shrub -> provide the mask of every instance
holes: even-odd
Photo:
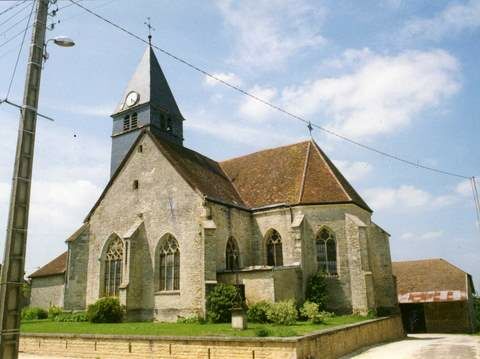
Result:
[[[270,305],[269,309],[267,311],[267,316],[268,320],[276,324],[285,325],[291,325],[295,324],[297,318],[298,312],[296,308],[294,300],[283,301],[274,303]]]
[[[54,306],[50,306],[48,310],[48,318],[53,320],[59,315],[63,313],[63,311],[60,307]]]
[[[21,315],[22,320],[29,320],[44,319],[48,318],[48,312],[45,310],[41,308],[37,307],[27,307],[22,310]]]
[[[266,328],[262,327],[255,329],[255,335],[258,337],[266,337],[270,335],[270,331]]]
[[[87,322],[88,320],[87,313],[83,311],[79,312],[63,312],[55,317],[54,321],[59,322]]]
[[[267,312],[271,305],[271,303],[265,301],[261,301],[251,305],[248,309],[247,314],[248,321],[252,322],[261,323],[267,323],[268,321]]]
[[[328,319],[332,317],[333,317],[333,313],[332,313],[325,311],[320,311],[317,303],[306,301],[302,307],[300,311],[302,316],[308,318],[312,323],[317,324],[323,323]]]
[[[118,323],[123,320],[124,312],[124,308],[120,304],[118,298],[110,297],[106,297],[98,300],[93,304],[88,306],[87,315],[89,321],[93,323]]]
[[[477,326],[480,326],[480,296],[474,296],[474,305],[476,313],[477,322]]]
[[[186,324],[205,324],[205,320],[201,317],[197,315],[194,315],[186,317],[178,316],[177,319],[177,323]]]
[[[231,312],[234,307],[238,304],[238,298],[239,294],[237,288],[232,285],[222,284],[218,284],[211,290],[207,297],[207,317],[210,322],[217,323],[225,323],[231,321]]]
[[[327,284],[325,278],[325,277],[322,273],[318,273],[309,277],[307,282],[306,295],[306,300],[310,302],[318,304],[319,310],[323,310],[325,309],[328,298]]]

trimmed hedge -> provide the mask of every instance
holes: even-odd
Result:
[[[268,320],[275,324],[284,325],[291,325],[295,324],[298,316],[298,312],[296,308],[294,300],[289,300],[285,301],[282,301],[271,304],[267,312],[267,316]]]
[[[328,294],[327,285],[325,277],[322,273],[318,273],[309,277],[307,283],[305,300],[317,304],[320,310],[325,310],[328,299]]]
[[[206,305],[207,311],[207,317],[208,321],[215,323],[228,323],[231,319],[231,312],[234,307],[238,304],[238,300],[239,296],[238,290],[235,286],[226,284],[217,284],[209,293],[207,296],[207,301]]]
[[[48,317],[48,313],[46,310],[39,307],[27,307],[22,310],[21,315],[21,319],[24,320],[30,320],[47,319]]]
[[[118,298],[114,297],[106,297],[98,300],[95,303],[88,306],[87,314],[88,320],[93,323],[117,323],[122,322],[124,315],[124,308],[120,304]]]
[[[267,323],[269,322],[268,318],[267,313],[271,306],[271,303],[270,303],[266,301],[260,301],[256,303],[255,303],[248,307],[247,316],[248,321],[252,322],[261,323]]]

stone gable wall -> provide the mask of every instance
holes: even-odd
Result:
[[[64,291],[64,274],[63,274],[49,276],[32,278],[31,284],[30,305],[32,307],[39,307],[47,309],[51,306],[63,307]]]
[[[199,230],[200,218],[202,211],[202,197],[190,187],[158,149],[150,137],[144,136],[113,183],[90,219],[90,240],[86,304],[94,303],[101,294],[101,274],[103,269],[101,257],[105,245],[110,236],[115,233],[122,238],[142,220],[144,228],[142,234],[131,239],[133,244],[130,250],[138,252],[131,253],[133,267],[144,266],[146,270],[130,270],[131,278],[125,278],[124,282],[137,283],[154,282],[153,274],[156,268],[155,250],[160,239],[167,233],[172,234],[179,243],[180,253],[180,291],[171,293],[157,292],[154,286],[140,288],[140,295],[132,293],[124,295],[125,300],[129,300],[133,308],[139,308],[153,299],[154,314],[156,318],[164,320],[175,320],[177,315],[185,315],[192,312],[202,312],[204,304],[203,245]],[[133,181],[138,179],[139,189],[133,189]],[[138,150],[142,145],[142,153]]]

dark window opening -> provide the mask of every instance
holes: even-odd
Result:
[[[283,260],[282,243],[280,234],[276,230],[272,230],[269,235],[266,241],[267,261],[267,265],[272,266],[283,266]]]
[[[229,270],[235,270],[239,269],[239,253],[238,246],[236,240],[232,237],[230,237],[227,242],[226,251],[226,269]]]
[[[136,112],[132,114],[130,120],[130,128],[137,128],[138,124],[138,117]]]
[[[125,116],[123,122],[123,129],[124,131],[128,131],[130,128],[130,116]]]
[[[138,180],[134,180],[133,183],[133,189],[135,190],[139,188],[139,182]]]
[[[169,116],[167,120],[167,125],[166,130],[168,133],[172,133],[173,131],[173,127],[172,120]]]

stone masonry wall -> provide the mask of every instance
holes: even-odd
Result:
[[[399,317],[376,319],[355,324],[324,330],[300,337],[275,338],[215,337],[186,337],[132,336],[82,335],[62,334],[27,334],[23,333],[20,339],[20,353],[54,356],[66,356],[78,358],[107,359],[139,358],[214,359],[330,359],[339,357],[366,346],[377,344],[386,341],[404,338],[403,326]]]
[[[90,240],[86,304],[96,301],[101,295],[102,252],[107,241],[113,233],[123,239],[134,226],[143,221],[144,233],[142,252],[144,260],[137,263],[141,266],[152,266],[148,270],[131,271],[130,274],[137,277],[124,278],[124,282],[135,282],[154,281],[154,277],[144,277],[144,273],[154,273],[154,267],[158,260],[154,254],[158,243],[165,234],[171,233],[178,242],[180,250],[180,291],[157,292],[157,284],[150,290],[141,291],[145,302],[153,300],[155,317],[160,320],[176,320],[177,315],[187,315],[191,313],[202,313],[204,304],[204,280],[203,273],[202,238],[199,231],[200,217],[203,210],[201,196],[188,185],[158,149],[149,136],[144,136],[90,218]],[[139,188],[134,190],[133,181],[138,180]]]
[[[388,234],[375,224],[373,222],[368,228],[368,246],[371,270],[373,275],[373,279],[375,292],[375,299],[377,310],[395,311],[397,306],[397,296],[393,277],[390,251],[389,238]]]
[[[56,275],[41,277],[32,278],[31,285],[31,294],[30,307],[39,307],[47,309],[51,306],[63,307],[64,291],[64,274],[59,274],[61,275]]]
[[[89,243],[88,228],[83,233],[72,242],[68,242],[68,263],[67,276],[65,288],[64,308],[68,310],[82,310],[86,308],[86,291],[88,267]]]

